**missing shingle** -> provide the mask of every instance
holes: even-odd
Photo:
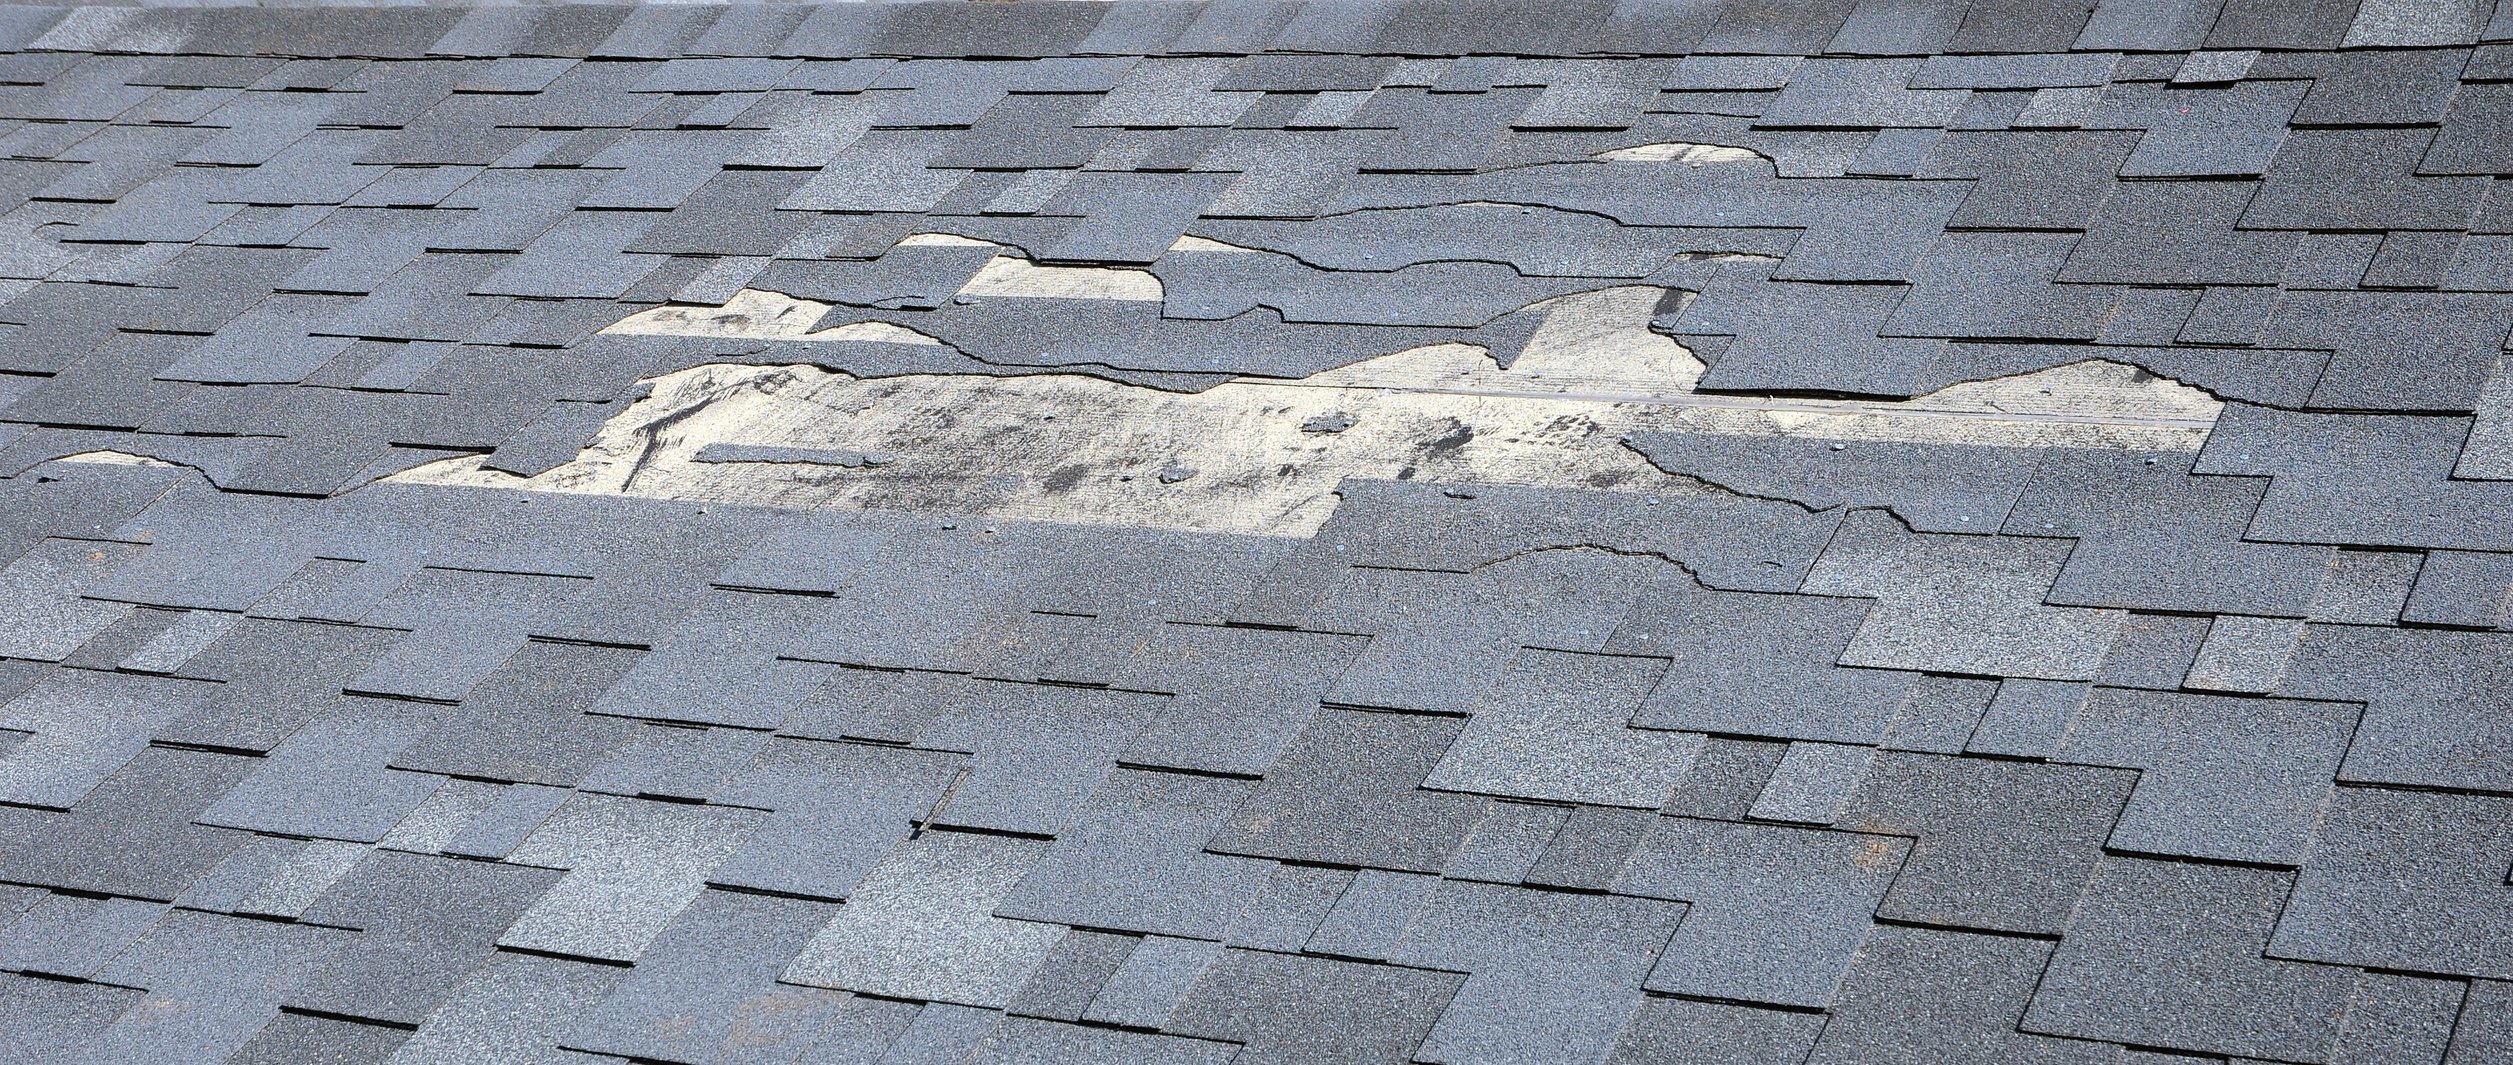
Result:
[[[819,342],[863,342],[939,346],[942,342],[907,327],[872,321],[851,323],[824,329],[813,329],[834,305],[759,289],[743,289],[720,307],[665,306],[634,314],[602,330],[607,334],[710,337]]]
[[[117,451],[97,450],[63,456],[53,461],[107,465],[172,468],[181,465],[149,456]]]
[[[1150,273],[1142,270],[1075,266],[1040,266],[1023,259],[997,255],[956,293],[963,297],[1014,297],[1083,299],[1160,302],[1164,297],[1160,280]]]
[[[1707,164],[1755,161],[1770,161],[1768,156],[1747,148],[1683,142],[1660,142],[1627,147],[1598,153],[1591,158],[1603,162],[1680,162],[1695,166]]]
[[[1904,401],[1834,400],[1694,392],[1704,365],[1687,347],[1648,328],[1670,290],[1634,284],[1559,297],[1526,308],[1537,325],[1506,367],[1481,345],[1446,343],[1414,347],[1296,379],[1240,378],[1189,394],[1069,374],[1016,376],[934,373],[865,378],[812,366],[703,365],[650,380],[650,394],[613,416],[575,460],[527,479],[496,472],[470,456],[408,471],[397,480],[792,506],[826,506],[1294,536],[1311,534],[1337,506],[1336,485],[1346,478],[1635,491],[1655,498],[1717,490],[1663,471],[1622,443],[1631,434],[1671,430],[1720,435],[2195,451],[2222,405],[2208,394],[2135,367],[2093,360],[2017,376],[1954,385]],[[814,342],[837,338],[932,344],[923,334],[881,322],[810,330],[829,305],[752,290],[721,309],[664,308],[632,316],[612,331],[759,335]]]

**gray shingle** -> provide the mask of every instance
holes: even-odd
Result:
[[[2368,0],[2358,8],[2343,43],[2349,47],[2469,44],[2474,38],[2482,17],[2474,5],[2455,3],[2437,3],[2430,0]]]
[[[2318,59],[2313,88],[2292,117],[2296,125],[2408,125],[2440,122],[2458,84],[2459,76],[2469,57],[2465,50],[2439,50],[2346,52]]]
[[[824,898],[842,898],[918,825],[930,817],[962,772],[958,759],[947,755],[859,744],[776,739],[733,778],[706,798],[773,811],[708,877],[713,884]]]
[[[1143,937],[1076,929],[1068,931],[1008,1008],[1009,1014],[1067,1021],[1080,1020],[1112,973],[1125,963]]]
[[[2002,532],[2015,536],[2076,536],[2077,543],[2045,601],[2055,605],[2301,616],[2319,585],[2331,554],[2328,548],[2247,543],[2242,538],[2266,486],[2258,482],[2190,476],[2191,454],[2116,451],[2052,453],[2008,514]]]
[[[83,598],[82,593],[105,583],[142,550],[136,546],[95,544],[68,540],[50,540],[34,546],[0,570],[0,601],[8,604],[6,627],[0,627],[0,652],[16,658],[59,661],[71,655],[90,638],[108,629],[130,611],[127,605]]]
[[[1225,251],[1188,250],[1167,252],[1153,268],[1168,296],[1163,312],[1174,318],[1228,319],[1261,305],[1279,310],[1286,321],[1386,325],[1477,327],[1537,302],[1601,287],[1597,281],[1524,277],[1515,269],[1496,263],[1432,263],[1383,272],[1320,271],[1283,256]]]
[[[992,917],[995,906],[1042,857],[1046,845],[1034,841],[954,832],[932,832],[909,840],[877,867],[834,918],[804,948],[779,978],[786,982],[995,1008],[1006,1005],[1047,958],[1063,930],[1057,926]]]
[[[507,856],[513,863],[565,869],[568,873],[497,938],[501,946],[597,960],[632,963],[703,890],[704,880],[762,818],[757,811],[718,807],[696,807],[609,796],[580,795],[569,800]]]
[[[1523,876],[1525,884],[1577,891],[1600,891],[1610,889],[1631,853],[1650,830],[1657,818],[1651,811],[1608,807],[1574,807],[1553,839]]]
[[[294,1062],[384,1060],[408,1037],[406,1032],[395,1028],[284,1012],[272,1020],[228,1060],[229,1065],[286,1065]]]
[[[623,249],[629,252],[768,256],[776,253],[802,232],[810,219],[802,213],[773,210],[810,178],[809,172],[797,170],[723,170],[689,193],[668,218],[656,224]]]
[[[1786,743],[1711,736],[1694,759],[1692,767],[1670,795],[1663,809],[1668,815],[1740,822],[1746,817],[1752,804],[1785,757]]]
[[[2260,228],[2457,229],[2470,223],[2487,184],[2476,177],[2421,177],[2415,173],[2435,136],[2420,128],[2353,130],[2301,130],[2291,135],[2264,179],[2260,194],[2243,217],[2243,225]]]
[[[2117,293],[2107,286],[2052,284],[2079,237],[2057,234],[1949,233],[1941,236],[1911,272],[1912,287],[1881,331],[1898,336],[1939,336],[1968,338],[2093,340]]]
[[[2341,624],[2386,625],[2395,623],[2401,615],[2423,563],[2423,555],[2417,552],[2340,550],[2334,558],[2307,615],[2310,621]]]
[[[2094,120],[2104,125],[2146,130],[2118,173],[2126,177],[2231,177],[2256,175],[2274,170],[2275,161],[2286,157],[2286,145],[2296,140],[2288,135],[2287,123],[2310,86],[2306,81],[2239,81],[2222,88],[2167,88],[2145,85],[2125,85],[2112,88]]]
[[[2467,411],[2474,408],[2506,341],[2503,331],[2513,327],[2513,301],[2504,296],[2401,292],[2296,292],[2283,295],[2262,339],[2272,346],[2336,348],[2320,385],[2313,392],[2311,406],[2328,409]]]
[[[2482,552],[2434,551],[2427,554],[2405,606],[2398,616],[2403,623],[2476,628],[2504,628],[2513,617],[2513,565],[2513,556]]]
[[[1837,821],[1868,772],[1876,753],[1874,748],[1854,745],[1794,742],[1749,811],[1753,819],[1812,825],[1831,825]]]
[[[40,900],[15,918],[0,938],[0,962],[13,971],[74,980],[88,980],[119,956],[136,938],[149,932],[169,911],[164,904],[113,898],[94,899],[54,893],[40,895]]]
[[[1704,589],[1680,577],[1659,583],[1615,629],[1608,651],[1671,656],[1666,676],[1631,720],[1644,727],[1856,743],[1876,743],[1911,692],[1915,674],[1837,667],[1858,631],[1857,618],[1867,610],[1857,603]]]
[[[494,860],[508,856],[573,794],[567,789],[528,784],[496,785],[450,779],[386,841],[418,852]]]
[[[1889,728],[1882,746],[1885,750],[1919,751],[1947,754],[1963,753],[1970,736],[1979,728],[2001,683],[1981,678],[1924,676]]]
[[[1009,96],[994,106],[968,131],[926,164],[931,167],[993,169],[1076,168],[1090,161],[1111,136],[1105,128],[1076,129],[1104,99],[1091,94],[1024,94]]]
[[[1840,655],[1842,665],[2062,680],[2092,679],[2122,621],[2121,611],[2042,605],[2063,564],[2064,547],[2048,541],[1913,534],[1887,515],[1855,511],[1810,575],[1805,590],[1817,594],[1879,597]]]
[[[1477,707],[1519,646],[1540,645],[1572,650],[1598,650],[1636,590],[1661,567],[1652,562],[1594,552],[1556,552],[1521,556],[1465,574],[1353,568],[1345,573],[1304,627],[1334,631],[1374,633],[1371,643],[1340,674],[1324,698],[1331,703],[1439,713],[1464,713]],[[1483,607],[1483,603],[1511,602],[1507,612]]]
[[[2214,619],[2183,686],[2199,690],[2263,694],[2277,689],[2303,632],[2303,622],[2299,620],[2225,616]]]
[[[172,914],[97,974],[101,982],[148,989],[147,994],[95,1038],[76,1061],[102,1063],[124,1059],[204,1064],[224,1061],[278,1015],[280,998],[298,981],[308,964],[344,947],[346,936],[336,930],[183,911]]]
[[[1721,390],[1847,393],[1865,395],[1907,396],[1919,392],[1944,343],[1936,340],[1876,337],[1910,290],[1899,286],[1810,284],[1770,280],[1771,267],[1743,264],[1722,268],[1718,278],[1678,314],[1652,323],[1654,329],[1682,336],[1734,336],[1703,376],[1700,387]]]
[[[428,732],[439,708],[409,701],[340,697],[324,701],[314,717],[282,743],[238,787],[197,815],[200,823],[301,836],[372,843],[383,838],[438,787],[438,777],[386,768],[395,756]]]
[[[2079,0],[1997,0],[1969,6],[1948,50],[1962,52],[2043,52],[2064,50],[2079,36],[2089,19],[2093,7]]]
[[[1203,852],[1202,848],[1238,807],[1252,787],[1244,781],[1121,769],[1100,786],[1040,862],[996,907],[1000,916],[1213,941],[1227,937],[1272,872],[1268,862]]]
[[[63,669],[49,674],[0,708],[0,728],[31,734],[15,743],[0,760],[0,797],[13,803],[69,810],[146,748],[156,732],[202,703],[215,689],[195,682]]]
[[[223,755],[152,747],[143,750],[84,797],[72,811],[63,815],[18,808],[0,823],[0,875],[14,882],[146,899],[171,900],[250,838],[246,833],[191,824],[190,817],[232,787],[250,770],[250,760]]]
[[[965,179],[962,171],[926,169],[928,163],[954,140],[956,131],[904,130],[869,131],[838,154],[814,177],[776,206],[787,210],[918,211],[930,209]]]
[[[2021,1023],[2026,1031],[2256,1057],[2324,1060],[2335,1042],[2355,975],[2345,970],[2263,958],[2260,953],[2293,877],[2270,870],[2109,857],[2100,866]]]
[[[444,711],[429,730],[392,757],[395,768],[571,787],[625,743],[636,727],[632,720],[587,714],[602,692],[633,667],[637,652],[560,644],[528,643],[470,690],[460,708]]]
[[[639,660],[591,705],[599,713],[755,728],[776,727],[829,674],[830,666],[777,659],[829,607],[825,599],[719,591],[708,596],[675,631]]]
[[[2081,49],[2117,49],[2143,51],[2188,51],[2200,47],[2223,6],[2215,0],[2102,0],[2094,9],[2074,46]]]
[[[1654,996],[1645,999],[1607,1061],[1608,1065],[1777,1065],[1803,1061],[1824,1023],[1820,1015],[1737,1004]]]
[[[561,1034],[600,1001],[630,970],[568,959],[497,951],[453,987],[446,1001],[425,1019],[387,1062],[391,1065],[447,1065],[454,1062],[536,1062],[567,1059],[553,1049]]]
[[[1978,180],[1948,224],[1968,228],[2082,230],[2116,183],[2114,179],[2134,142],[2124,133],[2034,133],[2002,131],[1949,138],[1920,171],[1921,176],[1969,176]]]
[[[2234,226],[2255,192],[2249,182],[2160,183],[2128,182],[2116,186],[2061,270],[2060,280],[2176,284],[2258,284],[2278,281],[2298,243],[2294,233],[2238,231]]]
[[[1864,832],[1914,837],[1908,857],[1877,910],[1882,917],[1925,924],[2028,934],[2057,934],[2063,927],[2136,780],[2127,772],[2083,767],[2044,766],[2003,760],[1884,753],[1836,825]]]
[[[2278,957],[2417,971],[2500,978],[2513,970],[2505,932],[2513,917],[2499,866],[2513,849],[2504,798],[2347,787],[2336,794],[2281,915],[2268,951]]]
[[[1560,806],[1502,802],[1492,804],[1441,873],[1451,879],[1515,883],[1522,881],[1547,851],[1566,821],[1570,811]]]
[[[2423,174],[2483,174],[2500,172],[2513,156],[2513,127],[2505,120],[2506,106],[2513,101],[2513,86],[2495,83],[2463,86],[2454,98],[2440,130],[2417,170]]]
[[[632,971],[570,1029],[560,1042],[567,1047],[630,1057],[736,1063],[782,1063],[813,1042],[847,997],[843,993],[777,984],[776,975],[836,910],[830,904],[709,890],[702,895],[665,930]]]
[[[2440,288],[2496,292],[2513,291],[2513,238],[2489,235],[2453,239],[2456,258],[2445,266],[2446,273],[2438,283]]]
[[[1407,929],[1418,919],[1443,881],[1431,875],[1365,869],[1355,873],[1331,909],[1326,912],[1302,949],[1306,953],[1375,961],[1386,961]]]
[[[1169,693],[1158,715],[1130,745],[1122,756],[1127,763],[1224,773],[1264,773],[1316,712],[1316,704],[1339,672],[1363,647],[1355,637],[1220,627],[1165,625],[1155,630],[1110,676],[1115,687]]]
[[[1666,669],[1662,661],[1558,653],[1530,649],[1522,652],[1496,686],[1497,696],[1477,711],[1424,780],[1426,787],[1537,799],[1655,808],[1688,767],[1700,741],[1694,736],[1628,727],[1633,715]]]
[[[1776,100],[1765,110],[1759,123],[1766,126],[1820,127],[1942,126],[1961,108],[1968,94],[1960,89],[1915,89],[1907,87],[1923,65],[1919,59],[1812,59],[1796,69]]]
[[[2498,482],[2450,479],[2450,471],[2467,436],[2469,424],[2457,418],[2314,415],[2275,412],[2234,404],[2220,418],[2194,472],[2275,477],[2247,536],[2263,541],[2343,543],[2373,547],[2437,547],[2474,550],[2513,550],[2513,540],[2478,515],[2501,510],[2513,496]]]
[[[1884,926],[1874,931],[1845,980],[1842,996],[1808,1060],[1813,1063],[1961,1062],[1982,1064],[2039,1059],[2038,1052],[2064,1052],[2050,1040],[2016,1031],[2052,947],[2045,941],[1912,927]]]
[[[1593,1061],[1602,1059],[1641,998],[1641,980],[1685,909],[1654,900],[1445,882],[1390,959],[1397,963],[1469,972],[1416,1056],[1473,1065],[1522,1060]]]
[[[1722,433],[1634,433],[1629,445],[1664,469],[1754,497],[1789,499],[1818,510],[1841,506],[1884,507],[1919,532],[1992,534],[2045,457],[2036,450],[1985,445],[1954,445],[1881,441],[1833,441],[1798,437],[1760,438]]]
[[[1186,993],[1224,948],[1218,942],[1153,935],[1142,938],[1123,964],[1111,975],[1084,1015],[1086,1021],[1149,1028],[1163,1027]]]
[[[1685,995],[1806,1008],[1828,1007],[1909,849],[1908,841],[1894,837],[1769,825],[1749,825],[1666,816],[1640,846],[1614,890],[1688,902],[1685,919],[1648,976],[1649,989]]]
[[[493,953],[496,936],[561,877],[554,870],[375,851],[302,912],[305,922],[357,929],[354,949],[337,953],[312,966],[285,1004],[323,1013],[400,1025],[417,1024],[442,1003],[464,977]]]
[[[74,983],[8,974],[0,977],[0,1014],[11,1022],[0,1030],[0,1049],[27,1060],[70,1060],[92,1043],[96,1034],[145,994],[141,991],[90,983]]]
[[[2311,625],[2279,694],[2315,698],[2359,698],[2367,703],[2343,772],[2348,780],[2357,781],[2486,788],[2500,786],[2503,740],[2490,723],[2500,714],[2500,637],[2477,633],[2425,632]]]
[[[2484,1061],[2513,1047],[2513,983],[2498,981],[2472,981],[2455,1027],[2446,1060],[2447,1065],[2464,1065]]]
[[[1327,959],[1233,949],[1224,952],[1168,1018],[1164,1027],[1180,1034],[1245,1042],[1236,1061],[1247,1065],[1328,1060],[1395,1064],[1409,1061],[1464,978],[1456,975],[1390,966],[1368,966]]]
[[[182,675],[221,682],[198,708],[169,723],[158,735],[173,741],[256,751],[270,751],[308,721],[351,679],[361,673],[392,640],[390,631],[245,618],[181,666]],[[304,612],[311,616],[323,613],[321,605],[309,605]]]
[[[2123,851],[2291,865],[2299,858],[2331,787],[2358,711],[2348,704],[2099,690],[2075,719],[2055,758],[2145,770],[2109,845]]]
[[[1453,0],[1406,4],[1372,43],[1374,49],[1414,55],[1512,54],[1557,55],[1576,53],[1585,43],[1591,27],[1605,20],[1614,7],[1598,0],[1584,0],[1542,12],[1507,6],[1495,7]]]
[[[921,747],[970,752],[967,775],[955,789],[950,802],[934,814],[937,823],[1026,833],[1053,834],[1063,827],[1092,790],[1114,770],[1118,758],[1164,702],[1159,696],[1062,686],[981,682],[947,705],[917,737]]]
[[[1547,90],[1512,123],[1515,129],[1588,129],[1628,127],[1655,99],[1677,65],[1672,61],[1660,59],[1616,60],[1521,61],[1512,77],[1540,77]]]
[[[2442,1060],[2453,1034],[2455,1014],[2461,1012],[2468,987],[2457,982],[2393,974],[2368,973],[2360,978],[2333,1060],[2349,1063],[2383,1060]]]
[[[656,220],[645,212],[579,212],[571,213],[529,245],[513,261],[473,288],[474,294],[553,298],[618,298],[656,267],[655,258],[625,253],[623,249],[637,241]],[[693,187],[706,179],[702,177],[691,183]]]
[[[2347,36],[2347,27],[2355,18],[2355,9],[2344,3],[2316,3],[2299,8],[2256,0],[2230,0],[2205,42],[2211,48],[2336,48]]]
[[[1473,827],[1486,800],[1423,790],[1418,787],[1461,730],[1452,718],[1324,710],[1208,846],[1220,852],[1429,873],[1437,872]]]
[[[1270,879],[1252,900],[1230,942],[1235,946],[1279,952],[1298,952],[1315,933],[1354,879],[1353,872],[1321,867],[1283,864],[1276,866]]]

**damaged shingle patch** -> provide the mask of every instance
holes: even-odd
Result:
[[[1212,1],[1208,2],[198,7],[0,7],[0,1061],[72,1065],[429,1062],[1489,1063],[2267,1062],[2477,1065],[2513,1051],[2513,5],[2486,0]]]

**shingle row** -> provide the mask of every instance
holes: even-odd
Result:
[[[1861,1061],[1902,1054],[2109,1060],[2119,1043],[2283,1061],[2486,1054],[2506,961],[2502,749],[2490,738],[2506,635],[2403,624],[2438,557],[2236,543],[2238,529],[2142,527],[2143,547],[2072,515],[2254,483],[2143,465],[2109,506],[2067,486],[2101,455],[2029,454],[2005,527],[1914,533],[1892,514],[1705,495],[1638,505],[1609,495],[1352,491],[1312,542],[1021,525],[941,530],[930,517],[818,514],[485,490],[374,486],[329,502],[224,494],[177,469],[53,462],[7,484],[22,555],[0,575],[12,595],[5,824],[7,1002],[49,1024],[14,1035],[34,1054],[248,1062],[301,1044],[420,1061],[488,1044],[693,1062],[865,1053],[1175,1060],[1666,1060],[1690,1047]],[[2170,576],[2105,571],[2104,550],[2126,559],[2274,578],[2287,564],[2208,552],[2293,550],[2303,599],[2202,603]],[[1894,505],[1854,476],[1832,481],[1840,502]],[[207,999],[219,1010],[168,1021],[161,1003]]]

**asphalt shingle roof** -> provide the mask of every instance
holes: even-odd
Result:
[[[2486,0],[1825,0],[1821,2],[1129,1],[765,6],[0,7],[0,1061],[100,1063],[1570,1062],[2479,1064],[2513,1047],[2513,4]]]

